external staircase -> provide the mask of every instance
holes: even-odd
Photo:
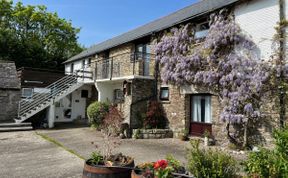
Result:
[[[36,114],[53,104],[53,103],[58,101],[64,97],[68,95],[77,89],[84,85],[84,82],[78,79],[77,75],[66,75],[66,76],[53,83],[45,88],[42,89],[38,92],[33,94],[31,98],[23,100],[20,101],[18,111],[18,118],[14,120],[17,123],[21,123]]]

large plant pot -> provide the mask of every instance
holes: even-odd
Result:
[[[112,167],[101,165],[96,166],[92,166],[86,163],[90,161],[88,160],[87,160],[84,165],[83,174],[82,178],[130,178],[131,176],[131,168],[135,167],[134,166],[134,160],[132,161],[126,165],[120,168],[116,167]]]
[[[139,174],[137,174],[133,169],[131,173],[131,178],[143,178],[143,176]]]

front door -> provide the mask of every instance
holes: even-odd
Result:
[[[206,94],[203,94],[199,95],[191,95],[190,105],[191,107],[191,117],[190,134],[196,136],[203,136],[205,132],[209,131],[211,135],[212,131],[212,121],[211,102],[211,95]]]

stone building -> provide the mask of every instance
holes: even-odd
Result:
[[[155,66],[155,57],[152,42],[154,37],[171,28],[172,27],[190,23],[196,24],[196,29],[195,38],[205,38],[209,29],[208,20],[210,14],[225,7],[233,13],[235,20],[240,26],[253,40],[259,49],[259,58],[264,59],[268,59],[273,52],[271,48],[273,36],[276,33],[274,28],[280,19],[279,13],[280,9],[279,1],[271,0],[252,0],[248,1],[232,0],[205,0],[189,6],[174,13],[146,24],[140,27],[106,41],[99,43],[66,61],[65,66],[66,73],[69,73],[75,64],[87,60],[92,61],[93,79],[98,92],[98,101],[109,101],[117,103],[124,113],[127,122],[132,129],[137,128],[137,124],[138,120],[137,113],[146,111],[147,107],[147,103],[151,98],[156,97],[163,107],[168,120],[167,127],[173,130],[174,136],[186,129],[191,135],[202,136],[206,129],[210,131],[217,139],[226,137],[225,132],[225,126],[219,119],[220,110],[218,97],[207,91],[197,89],[197,86],[182,86],[178,87],[164,84],[159,80],[158,66]],[[288,6],[284,6],[284,11],[288,12]],[[263,132],[268,131],[264,127]]]
[[[18,104],[18,103],[20,99],[21,92],[20,91],[20,82],[17,76],[17,73],[16,68],[14,62],[2,61],[0,61],[0,123],[3,122],[14,122],[14,119],[17,118]]]
[[[234,16],[235,20],[239,25],[251,38],[255,43],[259,49],[258,54],[260,59],[268,59],[273,52],[272,45],[272,40],[276,32],[274,28],[280,19],[280,7],[284,7],[284,11],[288,12],[288,5],[282,6],[279,1],[273,0],[204,0],[182,9],[176,12],[151,22],[135,29],[93,46],[74,56],[65,62],[65,74],[74,74],[81,69],[83,75],[88,72],[92,72],[94,76],[85,82],[96,86],[97,91],[93,91],[98,98],[98,101],[108,101],[119,104],[118,106],[124,114],[125,120],[131,129],[139,128],[139,113],[145,113],[147,109],[147,103],[153,98],[158,100],[162,105],[167,118],[167,127],[173,130],[175,136],[186,128],[191,135],[200,136],[207,130],[211,132],[218,139],[225,138],[225,125],[220,121],[219,116],[220,110],[218,98],[211,92],[199,89],[195,86],[182,86],[178,87],[171,85],[167,85],[161,82],[159,71],[161,71],[155,62],[155,54],[152,43],[155,38],[173,27],[192,23],[196,25],[195,39],[205,38],[209,30],[209,25],[208,21],[210,14],[223,8],[229,9]],[[263,132],[270,134],[271,129],[263,128]],[[87,67],[83,67],[87,64],[91,64]],[[73,108],[77,114],[76,108]],[[272,108],[269,112],[273,112]]]

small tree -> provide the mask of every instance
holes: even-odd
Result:
[[[157,101],[153,100],[149,102],[149,105],[147,111],[145,119],[144,117],[144,122],[143,124],[145,128],[165,128],[166,124],[166,119],[163,108],[162,107],[161,103],[160,103]]]
[[[124,119],[122,113],[118,110],[116,106],[111,105],[109,108],[109,112],[105,115],[103,122],[100,126],[102,134],[103,134],[103,138],[104,154],[105,158],[109,158],[112,154],[113,149],[118,145],[120,144],[119,138],[117,137],[120,133],[121,129],[121,125]]]

